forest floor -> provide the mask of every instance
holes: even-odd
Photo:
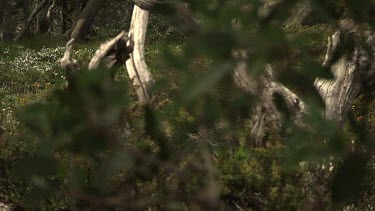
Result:
[[[65,72],[59,68],[58,63],[65,51],[65,40],[56,39],[52,40],[41,38],[31,38],[17,44],[0,44],[0,185],[0,201],[7,202],[16,202],[25,204],[22,194],[24,190],[14,186],[9,177],[9,167],[21,156],[20,152],[25,151],[24,146],[17,140],[22,132],[18,112],[28,105],[38,102],[43,102],[53,89],[62,89],[65,83]],[[330,172],[321,168],[315,173],[304,167],[299,168],[292,173],[281,166],[283,156],[280,152],[281,147],[279,142],[266,150],[262,149],[249,149],[245,147],[246,137],[244,130],[249,129],[247,125],[227,136],[232,136],[241,143],[231,148],[230,156],[223,156],[218,158],[219,168],[219,181],[224,199],[241,201],[241,206],[247,206],[248,201],[257,199],[269,207],[275,206],[282,201],[286,203],[284,207],[295,207],[298,202],[305,198],[307,193],[301,187],[302,176],[314,178],[309,183],[312,192],[317,190],[321,186],[325,186],[328,180],[320,180],[321,177],[327,179]],[[163,50],[160,45],[149,44],[146,50],[146,58],[150,69],[156,80],[169,78],[170,90],[162,94],[165,99],[173,98],[173,92],[180,83],[180,78],[183,73],[176,72],[163,64]],[[103,40],[96,40],[75,45],[72,57],[80,62],[81,66],[85,67]],[[205,72],[210,64],[205,58],[198,58],[194,63],[192,69],[197,72]],[[370,129],[375,131],[375,107],[370,105],[369,114]],[[116,77],[120,80],[129,81],[124,66]],[[169,43],[177,54],[180,50],[180,43]],[[355,106],[361,102],[361,96]],[[359,112],[357,118],[362,117]],[[3,206],[0,202],[0,211]],[[224,140],[228,137],[220,137]]]

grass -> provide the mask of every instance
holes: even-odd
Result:
[[[318,185],[325,186],[331,173],[326,169],[322,169],[318,166],[296,168],[291,172],[283,168],[285,156],[285,148],[278,139],[269,149],[260,149],[248,147],[248,134],[251,129],[251,124],[248,120],[237,125],[232,125],[225,121],[219,126],[215,126],[209,131],[215,151],[214,161],[217,167],[218,182],[222,191],[222,199],[230,203],[234,202],[241,207],[275,210],[280,209],[286,210],[297,209],[302,200],[313,195],[323,198],[328,196],[320,192]],[[63,56],[66,39],[27,38],[18,44],[0,44],[0,124],[0,187],[0,198],[28,206],[23,194],[29,186],[23,184],[15,183],[10,179],[9,170],[17,159],[18,159],[31,151],[22,143],[30,137],[22,135],[24,129],[21,125],[17,116],[23,107],[32,103],[45,101],[50,91],[56,86],[60,89],[64,81],[64,73],[58,66],[58,60]],[[156,99],[162,115],[177,125],[187,122],[191,123],[197,120],[189,112],[193,113],[205,106],[179,109],[178,114],[172,117],[168,116],[168,105],[175,101],[184,81],[195,84],[211,67],[209,58],[200,57],[189,60],[189,65],[179,69],[173,58],[178,59],[183,53],[184,45],[177,41],[164,46],[160,43],[150,43],[146,49],[146,59],[152,73],[157,82],[156,91]],[[85,67],[103,40],[98,39],[83,43],[75,44],[73,58],[78,60]],[[321,42],[316,40],[326,35],[322,25],[314,29],[302,29],[303,33],[307,31],[310,35],[305,39],[310,39],[307,45],[315,47],[312,52],[320,56],[319,52],[325,47]],[[43,206],[48,207],[52,210],[63,207],[66,202],[56,199],[48,205],[39,205],[39,208]],[[225,87],[214,91],[214,96],[227,99]],[[118,80],[128,80],[125,68],[122,68],[118,75]],[[373,121],[375,115],[371,107],[369,120]],[[171,58],[165,58],[165,51],[171,52]],[[325,178],[321,181],[315,181],[313,177]],[[293,35],[299,29],[290,29]],[[172,125],[170,130],[177,130],[176,126]],[[227,148],[215,147],[226,144]],[[206,113],[216,113],[207,109]],[[374,123],[370,125],[374,132]],[[230,113],[231,116],[242,115]],[[303,187],[302,183],[310,187]]]

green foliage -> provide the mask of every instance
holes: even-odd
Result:
[[[372,93],[358,99],[345,131],[338,129],[335,124],[323,118],[321,101],[312,85],[316,77],[332,78],[332,74],[320,67],[325,52],[327,36],[333,32],[331,23],[345,15],[339,9],[344,7],[359,20],[367,19],[357,12],[362,5],[355,5],[350,1],[312,1],[325,22],[320,24],[283,26],[282,22],[296,1],[288,1],[268,17],[260,18],[255,11],[261,7],[261,1],[189,1],[191,12],[199,19],[202,29],[196,34],[178,18],[175,7],[180,1],[172,1],[163,8],[156,8],[151,20],[146,58],[156,82],[153,100],[147,105],[138,105],[129,81],[122,68],[117,69],[114,83],[108,80],[109,74],[105,70],[89,71],[83,69],[73,75],[77,83],[75,89],[68,91],[63,88],[64,72],[56,66],[65,48],[46,45],[39,40],[40,47],[31,40],[20,44],[0,44],[1,117],[0,144],[0,199],[17,205],[27,210],[91,209],[95,210],[142,209],[178,210],[199,208],[204,209],[230,209],[278,210],[364,208],[372,209],[375,194],[373,148],[374,117]],[[254,147],[250,137],[255,99],[234,86],[230,76],[234,65],[232,51],[239,49],[251,49],[249,57],[250,74],[257,76],[263,71],[264,64],[269,62],[275,65],[280,81],[298,91],[310,107],[310,113],[305,120],[310,128],[301,128],[292,124],[281,96],[275,95],[276,106],[284,115],[282,134],[267,134],[267,147]],[[93,34],[94,39],[101,40],[123,29],[130,17],[130,10],[125,3],[119,8],[109,6],[101,15],[102,21],[112,23],[103,28],[99,20]],[[85,67],[99,43],[80,44],[72,55]],[[233,18],[238,18],[244,27],[233,30]],[[30,85],[37,91],[17,89],[24,84]],[[121,5],[122,1],[115,1],[108,5]],[[360,140],[353,144],[352,137]],[[124,20],[116,21],[123,16]]]
[[[301,169],[293,173],[293,176],[282,168],[285,159],[282,155],[282,146],[276,146],[266,149],[246,149],[242,147],[236,148],[232,155],[222,156],[219,163],[219,181],[223,181],[222,188],[223,199],[229,202],[235,202],[241,207],[251,207],[252,209],[277,210],[295,210],[300,206],[299,202],[305,199],[306,195],[303,189],[299,188],[297,184],[301,183],[303,178]]]

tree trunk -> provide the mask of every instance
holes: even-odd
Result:
[[[30,14],[30,7],[33,7],[34,6],[34,2],[36,6],[36,3],[34,1],[24,0],[20,1],[23,3],[21,5],[23,17],[23,25],[26,25],[27,24],[27,20]],[[26,28],[24,33],[26,36],[30,34],[30,28],[28,28],[30,27]]]
[[[129,33],[122,32],[117,36],[111,40],[101,45],[90,62],[88,69],[90,70],[97,69],[100,65],[110,69],[114,65],[126,62],[126,65],[129,76],[133,82],[140,104],[146,104],[151,98],[151,87],[153,83],[153,80],[146,64],[144,48],[147,28],[149,15],[149,12],[135,5],[133,11]],[[79,69],[77,61],[70,61],[70,53],[74,39],[73,38],[68,42],[65,55],[60,61],[61,67],[69,72],[73,70]]]
[[[71,35],[71,38],[73,38],[77,40],[83,40],[89,31],[91,27],[91,26],[95,19],[98,13],[103,2],[103,0],[89,0],[86,5],[77,22],[76,23]]]
[[[45,7],[46,7],[51,0],[44,0],[38,4],[31,13],[25,22],[21,30],[15,39],[15,41],[19,41],[20,39],[24,37],[33,21],[40,11]]]
[[[338,46],[343,45],[341,39],[344,35],[347,37],[354,33],[361,35],[352,24],[350,27],[344,20],[339,31],[329,38],[325,59],[322,65],[330,69],[334,76],[334,80],[326,80],[317,78],[314,84],[325,104],[324,117],[337,122],[338,126],[342,125],[349,110],[354,100],[366,86],[374,85],[375,73],[375,63],[371,59],[375,53],[375,34],[367,35],[367,40],[366,44],[370,47],[370,53],[367,47],[352,39],[354,47],[341,55],[337,55]],[[256,145],[265,146],[264,137],[267,131],[280,129],[282,119],[282,115],[278,110],[274,100],[276,96],[281,97],[286,104],[287,110],[296,124],[304,125],[303,116],[308,113],[307,105],[296,95],[283,85],[274,79],[271,66],[267,64],[263,74],[259,79],[255,80],[247,73],[246,52],[242,52],[242,54],[236,55],[237,65],[234,70],[233,76],[236,84],[241,88],[247,92],[258,97],[259,101],[257,108],[252,131],[253,140]],[[339,59],[333,60],[336,56]]]
[[[148,11],[140,8],[139,6],[135,5],[133,11],[130,29],[129,32],[130,39],[132,39],[134,43],[134,47],[133,51],[130,55],[130,59],[126,61],[126,65],[129,76],[132,80],[136,90],[138,98],[140,103],[146,103],[151,97],[151,87],[153,83],[153,80],[149,71],[147,65],[145,61],[145,57],[144,48],[147,28],[149,15]]]
[[[327,52],[322,66],[329,67],[335,78],[332,80],[316,79],[315,85],[325,103],[325,109],[324,116],[329,119],[336,121],[340,125],[342,125],[349,110],[353,102],[366,85],[373,83],[373,79],[375,70],[370,68],[374,66],[374,61],[371,60],[371,56],[374,52],[368,52],[365,48],[365,46],[361,46],[354,40],[348,41],[355,43],[354,49],[348,49],[338,60],[333,62],[332,60],[338,52],[336,52],[341,42],[344,33],[349,37],[354,36],[354,33],[358,33],[353,27],[344,22],[342,25],[343,30],[335,33],[332,37],[328,38]],[[366,44],[370,46],[374,51],[374,42],[373,44],[374,34],[367,39]]]
[[[11,21],[10,6],[8,2],[8,0],[0,0],[0,41],[2,42],[11,41],[13,36],[11,25]]]
[[[46,34],[48,31],[50,27],[49,25],[49,21],[47,16],[49,8],[46,6],[41,10],[37,16],[36,32],[39,34]]]
[[[63,34],[68,30],[68,26],[67,26],[69,21],[68,20],[69,16],[68,18],[68,4],[67,0],[61,0],[61,20],[62,18],[61,33]]]
[[[237,60],[237,65],[234,70],[233,77],[235,84],[240,88],[250,94],[258,97],[259,102],[255,110],[255,115],[253,119],[253,126],[251,131],[252,143],[257,146],[265,146],[266,144],[264,141],[265,134],[271,131],[277,131],[281,128],[281,124],[283,120],[283,116],[278,109],[275,103],[275,98],[280,97],[282,98],[290,114],[290,118],[298,125],[303,125],[303,117],[307,112],[305,103],[295,94],[281,83],[277,82],[273,75],[273,70],[271,65],[267,64],[264,71],[263,75],[256,80],[247,73],[247,66],[246,62],[247,58],[245,52],[242,52],[241,57],[234,55]]]
[[[48,29],[47,33],[52,31],[53,29],[54,15],[53,13],[57,3],[57,0],[53,0],[51,5],[50,6],[47,11],[47,17],[48,25]]]

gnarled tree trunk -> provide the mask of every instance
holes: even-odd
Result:
[[[373,42],[374,34],[367,38],[365,45],[368,45],[373,50],[369,52],[365,47],[367,47],[353,41],[355,45],[353,49],[348,49],[338,60],[333,62],[332,59],[336,56],[338,47],[342,44],[341,39],[344,33],[348,34],[361,33],[356,31],[355,26],[347,21],[343,21],[341,24],[342,31],[336,32],[333,36],[328,39],[327,51],[323,65],[330,68],[334,76],[334,80],[315,79],[315,85],[325,103],[325,111],[324,116],[329,119],[336,121],[340,126],[345,119],[345,117],[355,99],[365,87],[373,82],[375,71],[372,67],[374,66],[374,61],[371,60],[372,54],[375,54],[374,48],[375,46]]]
[[[253,121],[253,126],[251,133],[253,143],[257,146],[265,146],[264,137],[267,131],[274,130],[278,130],[280,127],[283,119],[275,103],[275,97],[282,97],[285,104],[290,112],[291,117],[294,122],[300,125],[303,125],[303,117],[307,112],[305,103],[295,94],[281,83],[277,82],[273,75],[273,70],[271,65],[267,64],[264,71],[263,75],[256,80],[248,73],[248,67],[246,63],[247,55],[245,51],[240,51],[241,56],[235,55],[237,63],[233,73],[233,78],[236,85],[248,93],[258,97],[259,102],[255,110],[255,115]]]
[[[364,45],[354,41],[354,48],[348,50],[344,53],[338,56],[337,47],[343,44],[340,38],[345,34],[362,33],[357,31],[351,21],[343,21],[341,25],[341,29],[328,39],[328,44],[325,59],[322,65],[331,70],[334,76],[334,80],[326,80],[317,78],[314,84],[325,104],[324,117],[337,122],[338,126],[342,125],[349,110],[354,100],[366,86],[374,85],[375,73],[375,63],[371,59],[375,53],[375,34],[367,35],[367,41]],[[242,56],[236,56],[238,61],[233,74],[235,82],[238,86],[253,95],[257,96],[259,100],[259,104],[256,110],[256,115],[254,119],[254,125],[252,130],[252,134],[256,145],[264,145],[264,136],[266,131],[279,128],[281,122],[280,113],[277,109],[274,100],[275,95],[281,96],[286,104],[287,108],[293,119],[298,124],[303,125],[303,116],[308,112],[307,105],[296,95],[282,84],[277,82],[272,75],[272,69],[270,65],[266,65],[265,71],[259,80],[255,80],[247,73],[246,52],[242,52]],[[336,56],[338,59],[333,60]]]
[[[148,11],[143,9],[136,5],[135,4],[133,11],[130,29],[129,32],[130,39],[132,39],[134,43],[134,47],[133,51],[130,55],[130,59],[126,63],[127,70],[130,78],[131,78],[136,89],[137,94],[140,103],[144,103],[151,98],[151,87],[153,83],[153,79],[145,61],[145,55],[144,48],[147,28],[149,15]]]

